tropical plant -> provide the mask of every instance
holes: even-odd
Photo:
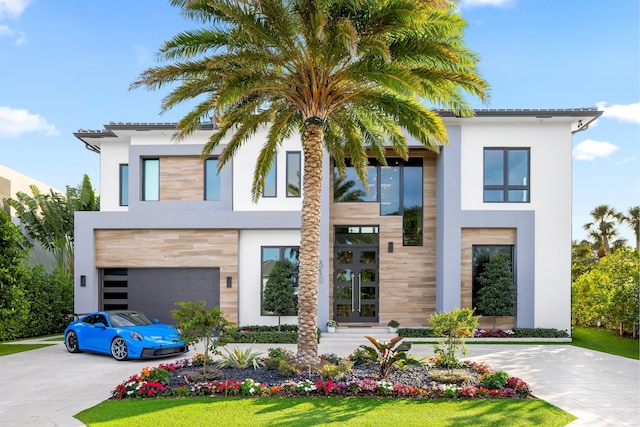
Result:
[[[263,310],[274,313],[278,316],[278,333],[281,329],[281,316],[292,315],[297,315],[297,297],[294,292],[294,287],[297,267],[291,261],[284,259],[274,263],[273,267],[269,273],[268,278],[263,291]]]
[[[99,210],[99,201],[91,184],[89,176],[85,174],[82,183],[76,187],[67,186],[65,195],[52,190],[47,194],[41,192],[36,185],[30,185],[31,195],[21,192],[16,192],[16,199],[10,198],[5,202],[16,210],[16,215],[24,225],[25,229],[30,237],[38,241],[45,249],[51,253],[56,261],[58,272],[62,275],[74,276],[74,212],[79,211],[92,211]]]
[[[583,227],[597,243],[602,243],[598,249],[598,254],[599,258],[611,253],[611,241],[612,237],[617,236],[618,232],[615,226],[615,221],[619,220],[620,215],[615,209],[604,204],[595,207],[590,213],[592,217],[593,221],[586,223]]]
[[[209,352],[219,354],[217,348],[221,343],[215,337],[224,331],[229,327],[233,325],[225,319],[219,307],[214,307],[210,309],[205,309],[206,302],[200,301],[196,303],[192,302],[179,301],[175,303],[180,307],[171,311],[172,315],[177,322],[176,326],[180,332],[181,338],[186,345],[196,344],[204,340],[203,374],[207,373],[207,361],[210,360]]]
[[[490,371],[484,374],[479,377],[479,381],[480,385],[489,389],[504,389],[506,386],[510,377],[505,371],[499,370],[497,371]]]
[[[481,286],[478,293],[479,297],[477,308],[482,315],[491,316],[514,316],[516,312],[516,291],[513,279],[511,260],[511,256],[506,254],[496,254],[485,266],[484,271],[479,275],[478,280]]]
[[[636,250],[640,250],[640,206],[634,206],[629,208],[626,214],[621,214],[619,218],[622,223],[626,223],[634,232],[636,243]]]
[[[149,68],[131,86],[156,90],[171,84],[178,85],[163,99],[162,110],[166,111],[186,101],[199,100],[196,106],[179,121],[176,139],[184,138],[199,128],[202,122],[216,117],[218,131],[212,134],[202,151],[203,158],[224,143],[218,158],[219,169],[224,167],[259,128],[269,126],[267,137],[258,155],[252,186],[253,200],[258,201],[278,149],[285,138],[301,134],[303,158],[302,219],[301,223],[298,360],[312,366],[319,362],[316,335],[320,223],[323,158],[325,151],[332,157],[342,178],[346,175],[345,156],[349,158],[361,181],[366,187],[366,167],[370,154],[385,166],[386,147],[391,146],[398,156],[408,159],[407,133],[429,150],[438,151],[438,144],[447,143],[447,133],[441,118],[429,105],[450,110],[462,117],[473,116],[473,110],[464,98],[463,91],[485,100],[488,84],[477,74],[477,56],[466,47],[463,39],[464,21],[457,12],[457,2],[445,0],[381,0],[365,2],[357,0],[171,0],[172,5],[180,7],[184,16],[207,24],[207,28],[183,32],[164,44],[158,58],[170,64]]]
[[[574,281],[583,274],[591,270],[598,262],[597,245],[590,241],[585,239],[578,241],[572,241],[572,281]]]
[[[254,369],[259,369],[265,364],[261,359],[261,353],[253,351],[251,347],[243,350],[235,347],[231,350],[224,348],[225,354],[221,354],[222,358],[217,361],[217,365],[222,368],[230,368],[245,369],[251,367]]]
[[[399,336],[393,338],[387,342],[381,342],[370,336],[365,336],[374,346],[361,345],[360,347],[367,353],[367,357],[379,366],[379,374],[381,379],[386,379],[394,366],[402,362],[406,364],[420,365],[417,359],[407,357],[412,344],[408,342],[399,342],[404,338]]]
[[[478,323],[478,317],[473,315],[473,310],[466,308],[461,309],[457,307],[450,311],[432,314],[429,319],[435,335],[445,339],[433,345],[435,354],[437,355],[437,365],[449,368],[455,368],[460,366],[460,362],[456,355],[458,351],[465,356],[468,350],[464,341],[465,337],[472,337]]]
[[[10,216],[6,211],[0,209],[0,341],[21,337],[26,325],[30,306],[29,301],[26,297],[25,280],[29,272],[27,266],[27,241],[20,231],[19,227],[12,223]]]

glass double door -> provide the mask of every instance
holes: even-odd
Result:
[[[339,322],[378,322],[379,295],[378,276],[378,246],[362,245],[334,246],[334,319]]]

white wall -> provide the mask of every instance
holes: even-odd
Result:
[[[494,123],[464,125],[462,129],[461,190],[461,210],[535,210],[535,305],[534,322],[536,327],[551,327],[570,330],[571,236],[571,136],[569,123],[553,123],[541,120],[536,122],[524,122],[498,125]],[[530,147],[530,203],[483,203],[483,147]]]
[[[261,246],[300,246],[300,230],[241,230],[239,242],[239,326],[248,325],[278,325],[278,316],[261,316],[261,304],[260,300],[261,278]],[[280,319],[282,324],[297,324],[297,316],[284,316]]]
[[[286,151],[302,151],[300,137],[297,135],[283,142],[277,154],[276,160],[277,174],[277,197],[267,198],[262,198],[256,203],[252,202],[251,189],[256,161],[266,139],[267,128],[263,127],[238,151],[234,159],[233,180],[234,184],[233,195],[233,211],[301,211],[302,197],[287,197],[286,168]],[[301,160],[301,175],[303,166]]]
[[[119,205],[120,183],[119,170],[119,164],[129,164],[129,146],[128,142],[110,141],[101,145],[100,158],[100,186],[101,190],[100,199],[100,211],[127,211],[128,207]]]

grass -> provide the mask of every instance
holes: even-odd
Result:
[[[0,356],[3,356],[21,352],[26,351],[32,350],[49,346],[54,344],[0,344]]]
[[[374,398],[317,398],[219,398],[158,399],[113,401],[109,400],[77,414],[76,418],[88,426],[110,427],[125,426],[201,426],[220,425],[231,426],[250,425],[255,427],[262,426],[370,426],[401,424],[405,426],[504,426],[508,425],[529,426],[564,426],[576,418],[572,415],[548,403],[538,399],[514,400],[439,401]]]
[[[633,359],[640,360],[640,342],[636,339],[628,338],[617,336],[615,331],[608,330],[600,328],[578,327],[573,327],[573,338],[572,345],[593,350],[629,358]]]

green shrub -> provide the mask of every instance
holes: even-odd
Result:
[[[253,352],[251,348],[243,350],[236,347],[233,350],[223,349],[226,354],[221,354],[222,359],[216,362],[219,367],[245,369],[251,367],[254,369],[260,369],[263,365],[263,361],[261,360],[259,352]]]
[[[360,348],[358,348],[349,356],[349,360],[354,364],[352,365],[358,366],[365,365],[373,363],[370,357],[368,352]]]
[[[513,331],[515,335],[513,336],[519,338],[568,338],[569,334],[565,331],[552,328],[514,328]]]
[[[282,375],[286,377],[295,377],[300,373],[300,369],[298,367],[294,362],[283,359],[279,361],[278,372]]]
[[[432,328],[398,328],[398,335],[407,338],[417,338],[436,337],[436,336]]]
[[[249,343],[296,344],[298,339],[298,329],[297,325],[281,325],[281,329],[280,333],[277,326],[252,325],[250,326],[244,326],[232,329],[226,330],[219,340],[229,343]],[[317,331],[319,343],[320,337],[320,330],[318,327]]]
[[[480,385],[486,388],[491,389],[504,389],[506,386],[509,379],[509,375],[504,371],[501,370],[497,371],[491,371],[484,374],[479,378]]]
[[[353,366],[352,362],[348,360],[342,360],[337,364],[328,363],[320,367],[317,371],[321,378],[326,379],[338,380],[345,377],[348,374],[352,372]]]
[[[464,385],[471,384],[475,381],[475,377],[466,370],[461,369],[442,370],[434,369],[429,371],[429,376],[431,380],[439,383],[448,384],[453,384]]]
[[[464,337],[473,337],[473,333],[477,327],[478,317],[473,315],[473,310],[467,308],[461,309],[455,307],[452,311],[433,314],[430,318],[429,321],[437,335],[446,338],[438,343],[433,345],[438,361],[439,365],[449,368],[454,368],[459,366],[460,362],[456,355],[457,350],[466,356],[468,350],[464,342]]]
[[[73,280],[70,276],[62,275],[57,272],[49,273],[45,271],[41,265],[35,265],[27,275],[27,279],[25,287],[25,297],[29,302],[29,312],[27,318],[27,329],[30,336],[39,336],[62,333],[70,321],[65,315],[73,313]]]

